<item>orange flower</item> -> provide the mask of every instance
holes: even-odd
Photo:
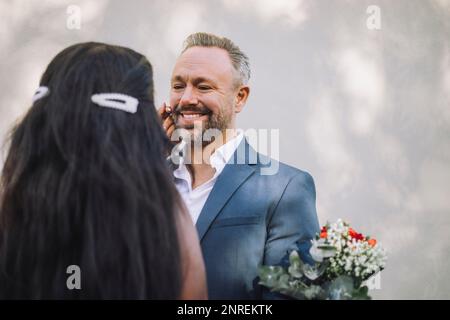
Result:
[[[367,241],[370,246],[373,247],[377,244],[377,243],[376,239],[370,239]]]
[[[320,234],[320,238],[327,238],[327,227],[325,226],[324,225],[321,229]]]

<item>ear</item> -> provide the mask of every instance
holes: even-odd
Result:
[[[236,113],[240,113],[245,105],[246,102],[249,96],[250,91],[250,87],[246,85],[243,85],[238,88],[235,99],[236,104],[235,105],[235,111]]]

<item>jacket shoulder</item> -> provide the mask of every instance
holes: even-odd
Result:
[[[267,168],[272,167],[278,170],[272,175],[282,178],[286,178],[290,179],[294,178],[301,180],[305,180],[309,182],[313,182],[313,178],[311,174],[306,171],[292,166],[274,159],[262,154],[258,153],[258,157],[261,168]]]

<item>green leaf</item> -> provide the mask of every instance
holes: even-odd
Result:
[[[316,263],[315,265],[303,264],[302,269],[303,274],[309,279],[313,281],[322,276],[324,272],[325,272],[328,265],[328,261],[325,261],[321,263]]]
[[[340,276],[335,279],[331,281],[328,287],[327,291],[327,295],[329,299],[334,300],[348,300],[352,298],[352,294],[354,290],[354,282],[352,278],[348,276]]]
[[[263,285],[269,288],[280,286],[282,284],[280,284],[282,280],[285,280],[281,277],[286,274],[285,270],[282,267],[278,266],[261,266],[259,269],[259,275],[260,279],[259,284]]]
[[[292,251],[289,257],[290,263],[290,265],[288,269],[288,273],[293,277],[299,279],[303,277],[304,276],[303,267],[303,263],[300,258],[297,251]]]
[[[352,299],[357,300],[370,300],[371,298],[368,294],[368,288],[367,286],[363,286],[353,290],[352,295]]]
[[[317,248],[325,251],[330,251],[334,253],[338,250],[337,249],[335,246],[329,245],[318,245]]]
[[[307,288],[308,289],[303,290],[303,293],[306,299],[312,300],[313,299],[318,299],[322,294],[323,296],[323,290],[320,286],[314,285],[312,285]]]

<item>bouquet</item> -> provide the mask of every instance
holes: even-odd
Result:
[[[289,256],[289,265],[287,269],[280,266],[262,266],[259,271],[260,283],[273,291],[278,292],[296,299],[330,299],[334,300],[357,299],[370,299],[368,288],[364,282],[385,268],[386,252],[376,240],[357,232],[351,228],[349,224],[340,219],[333,224],[327,223],[312,241],[309,253],[315,263],[304,262],[297,251],[292,251]]]

